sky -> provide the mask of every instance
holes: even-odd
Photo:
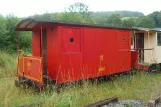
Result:
[[[1,0],[0,5],[0,14],[5,16],[9,14],[13,14],[16,16],[20,17],[24,17],[36,14],[42,14],[46,12],[60,12],[64,11],[65,7],[67,7],[72,4],[76,2],[81,2],[89,6],[89,11],[107,11],[124,10],[137,11],[142,12],[146,15],[153,12],[154,11],[160,11],[161,9],[161,0]]]

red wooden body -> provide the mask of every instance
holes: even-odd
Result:
[[[135,51],[131,51],[131,67],[135,67],[134,68],[137,66],[138,62],[138,53],[135,49]]]
[[[60,83],[65,82],[85,79],[114,74],[126,71],[129,71],[131,68],[131,62],[130,39],[130,30],[111,29],[103,28],[81,27],[73,26],[45,25],[41,25],[44,26],[42,27],[47,29],[47,63],[48,75],[52,80],[56,80],[56,82]],[[40,56],[41,50],[41,37],[40,26],[37,26],[33,29],[32,34],[32,52],[33,56]]]
[[[131,59],[130,35],[131,29],[128,29],[100,26],[84,24],[77,24],[67,23],[52,21],[38,21],[30,19],[25,19],[27,20],[23,20],[17,25],[16,30],[19,31],[27,30],[32,31],[32,56],[28,57],[22,56],[19,57],[18,72],[19,77],[23,76],[41,84],[43,83],[43,74],[58,83],[73,81],[104,76],[119,73],[131,70],[131,65],[134,65]],[[24,61],[20,60],[20,57],[27,58],[26,61],[31,66],[27,66]],[[34,58],[37,58],[43,61],[35,61]],[[29,63],[33,61],[35,63]]]
[[[24,77],[31,80],[36,82],[40,84],[38,85],[42,85],[43,84],[43,80],[42,67],[42,58],[40,57],[35,57],[31,56],[33,57],[25,56],[19,56],[18,61],[18,76],[21,77],[23,76]]]

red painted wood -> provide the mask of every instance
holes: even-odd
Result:
[[[41,56],[41,43],[40,39],[41,35],[40,37],[41,33],[40,35],[40,30],[34,30],[32,33],[32,55],[35,56]]]
[[[32,50],[33,56],[40,56],[40,47],[38,47],[41,42],[40,39],[40,32],[41,27],[47,29],[47,55],[48,75],[52,80],[56,80],[57,83],[60,83],[85,79],[103,76],[128,71],[131,69],[131,63],[130,34],[130,30],[109,29],[101,28],[100,28],[69,26],[49,25],[45,25],[35,26],[32,37]],[[70,42],[70,38],[73,38],[73,42]],[[36,71],[32,71],[30,72],[34,72]],[[33,76],[34,78],[34,73]]]
[[[61,30],[61,43],[62,41],[61,45],[62,53],[68,53],[81,52],[81,28],[76,28],[72,27],[74,28],[68,27],[63,27]]]
[[[19,70],[18,74],[19,76],[23,76],[34,81],[40,83],[38,84],[42,84],[43,83],[42,78],[42,58],[40,57],[23,56],[19,56],[18,65],[19,63],[18,68],[18,72]]]
[[[138,52],[136,51],[131,51],[131,65],[132,67],[136,67],[136,66],[138,63]]]
[[[137,69],[144,70],[148,70],[150,66],[148,65],[137,64],[136,67]]]
[[[131,68],[131,62],[130,41],[130,31],[116,30],[109,29],[93,28],[82,27],[81,30],[81,44],[80,42],[81,51],[75,52],[76,48],[74,47],[68,51],[67,50],[68,45],[69,47],[72,46],[67,44],[71,42],[69,42],[69,38],[73,36],[75,34],[70,32],[76,27],[69,27],[67,28],[70,33],[70,35],[69,36],[65,36],[65,39],[62,39],[64,33],[64,27],[60,27],[59,32],[60,32],[59,36],[61,37],[60,41],[61,55],[61,61],[59,65],[61,65],[61,66],[57,75],[57,77],[56,81],[60,83],[63,82],[78,80],[97,77],[112,74],[118,73],[130,70]],[[103,60],[101,61],[99,56],[103,56]],[[101,71],[99,71],[99,67],[100,68],[104,69]],[[74,46],[78,47],[77,45]]]
[[[59,45],[60,45],[59,42],[59,40],[58,27],[53,26],[53,27],[48,28],[47,31],[48,36],[47,39],[48,57],[48,75],[51,79],[56,80],[57,76],[57,72],[59,72],[59,67],[61,66],[60,64],[61,60],[60,59],[61,57]]]

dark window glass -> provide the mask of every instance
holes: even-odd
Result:
[[[74,38],[70,38],[70,42],[74,42]]]
[[[161,46],[161,33],[158,33],[157,36],[157,42],[158,46]]]
[[[124,39],[123,37],[122,42],[125,43],[125,38]]]
[[[131,38],[131,45],[133,45],[133,38]]]

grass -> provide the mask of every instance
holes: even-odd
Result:
[[[17,65],[16,67],[17,63],[17,58],[16,54],[11,54],[13,55],[6,53],[8,52],[0,51],[0,78],[3,77],[12,77],[16,75],[16,69]]]
[[[133,75],[126,75],[115,77],[116,78],[112,81],[105,81],[101,83],[95,84],[90,83],[92,82],[85,82],[81,87],[78,85],[63,89],[62,89],[60,94],[46,90],[40,94],[36,93],[32,88],[27,89],[21,88],[16,88],[14,85],[15,74],[15,70],[8,70],[8,69],[9,65],[5,65],[8,66],[8,67],[6,67],[1,71],[5,72],[5,68],[7,73],[2,74],[4,75],[3,79],[1,76],[0,81],[0,107],[14,107],[31,104],[36,103],[42,103],[44,107],[82,107],[93,102],[105,99],[110,97],[117,96],[121,99],[131,99],[147,101],[152,98],[152,97],[161,93],[161,74],[151,74],[143,72],[137,72],[137,74]],[[5,64],[7,64],[11,64],[13,68],[11,69],[15,69],[13,64],[16,64],[16,57],[11,56],[7,58],[14,58],[9,62]],[[11,73],[11,75],[8,74]]]

